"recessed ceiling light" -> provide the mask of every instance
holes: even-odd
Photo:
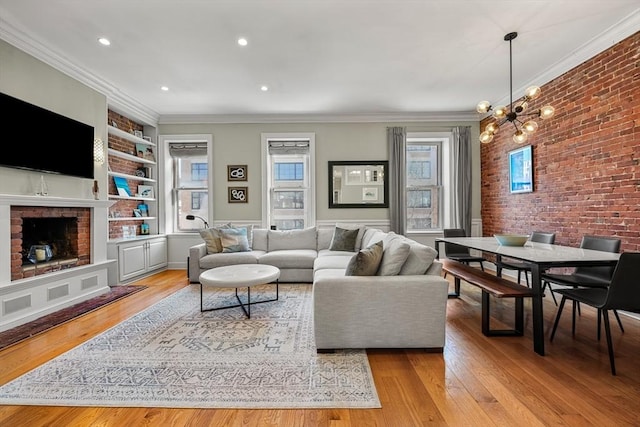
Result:
[[[260,87],[260,89],[265,92],[268,91],[268,86],[264,85]]]
[[[105,46],[109,46],[111,43],[108,39],[104,37],[99,37],[101,38],[98,38],[99,43]]]
[[[167,91],[170,89],[166,86],[161,86],[160,90],[161,89],[163,91]]]
[[[240,46],[246,46],[248,43],[247,39],[243,38],[239,38],[237,42]]]

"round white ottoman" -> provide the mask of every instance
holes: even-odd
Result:
[[[268,265],[254,264],[239,264],[214,268],[201,273],[199,277],[200,285],[200,298],[201,312],[217,310],[237,307],[241,307],[247,318],[250,318],[250,313],[251,305],[266,302],[277,301],[279,296],[279,286],[278,281],[280,274],[280,270],[276,267]],[[221,288],[235,288],[235,293],[238,304],[212,308],[204,309],[203,304],[203,288],[206,286]],[[251,302],[250,293],[251,286],[271,283],[275,281],[276,288],[276,297],[272,299]],[[238,288],[247,287],[247,302],[243,303],[238,294]]]

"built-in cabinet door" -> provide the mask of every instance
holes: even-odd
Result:
[[[148,270],[151,270],[166,266],[168,263],[168,246],[166,238],[161,238],[148,241]]]
[[[120,280],[125,280],[143,274],[147,271],[146,262],[146,241],[139,241],[139,242],[124,244],[120,245],[118,258],[119,264],[119,272]]]

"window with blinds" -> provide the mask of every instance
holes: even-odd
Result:
[[[205,221],[209,222],[208,196],[209,198],[208,180],[209,172],[206,142],[169,142],[169,149],[172,165],[172,194],[174,214],[174,230],[181,231],[192,231],[202,229]],[[195,220],[188,220],[187,216],[195,216]]]
[[[265,199],[268,205],[266,211],[267,217],[266,221],[270,227],[283,230],[296,229],[301,229],[311,226],[314,222],[315,204],[312,197],[312,188],[313,182],[311,172],[313,149],[311,140],[306,138],[294,139],[288,139],[266,138],[266,162],[268,174]]]

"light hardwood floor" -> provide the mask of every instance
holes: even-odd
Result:
[[[546,356],[539,356],[532,350],[530,309],[526,302],[526,331],[523,337],[484,337],[480,330],[480,292],[463,282],[461,299],[448,300],[446,345],[443,353],[429,353],[419,350],[372,350],[368,353],[382,409],[245,410],[73,407],[0,406],[0,427],[71,426],[419,426],[543,426],[556,425],[579,426],[640,426],[640,321],[623,315],[625,334],[612,322],[618,375],[614,377],[610,373],[605,339],[597,342],[595,311],[585,306],[578,320],[576,337],[571,337],[571,307],[567,307],[553,343],[546,342]],[[184,271],[166,271],[133,283],[148,286],[145,290],[39,335],[0,351],[0,385],[7,382],[85,341],[189,284]],[[511,301],[493,301],[495,326],[502,320],[509,325],[513,314]],[[548,338],[556,308],[548,295],[545,299],[545,318]]]

